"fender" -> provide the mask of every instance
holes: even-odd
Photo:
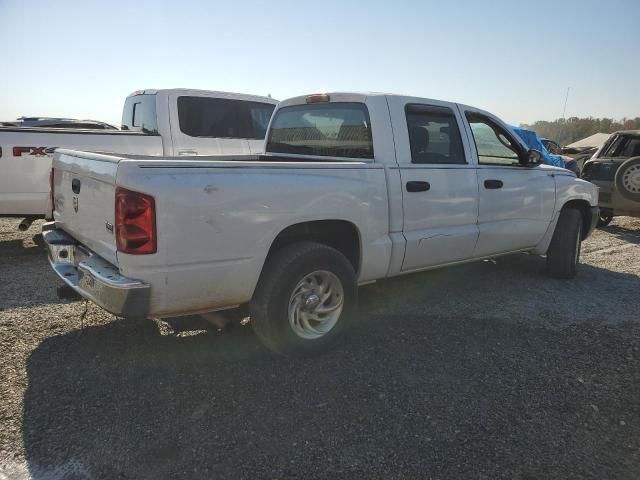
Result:
[[[591,183],[584,180],[578,179],[572,174],[557,174],[553,176],[556,183],[556,207],[552,219],[544,236],[531,253],[543,255],[547,251],[554,233],[561,210],[567,203],[576,200],[586,202],[592,207],[596,207],[598,203],[598,188]]]
[[[570,174],[556,174],[554,177],[556,184],[556,203],[558,206],[557,210],[561,209],[563,205],[572,200],[585,200],[592,206],[597,206],[598,202],[598,187],[587,181],[580,179],[576,179],[574,175]]]

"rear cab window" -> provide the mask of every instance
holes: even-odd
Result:
[[[140,94],[131,96],[126,99],[123,111],[122,123],[121,130],[134,131],[138,131],[150,134],[158,134],[158,130],[156,110],[156,95],[152,94]]]
[[[182,133],[191,137],[208,138],[265,139],[267,127],[275,106],[274,104],[241,100],[193,96],[180,96],[177,101],[178,109],[179,126]]]
[[[267,152],[288,154],[366,159],[374,159],[370,117],[366,105],[362,103],[337,102],[287,106],[278,109],[272,122],[266,148]]]

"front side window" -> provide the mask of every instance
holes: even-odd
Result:
[[[185,134],[192,137],[221,138],[264,139],[267,126],[275,105],[271,104],[231,99],[212,98],[193,96],[180,96],[177,101],[180,130]]]
[[[470,112],[466,112],[467,118],[470,125],[476,147],[479,164],[510,165],[520,165],[519,154],[520,148],[516,142],[506,130],[489,119],[481,115]]]
[[[292,106],[280,108],[276,113],[271,125],[266,151],[274,153],[286,153],[306,155],[360,158],[373,158],[373,150],[371,129],[368,111],[365,105],[361,103],[346,103],[334,102]]]
[[[449,108],[445,107],[410,104],[405,107],[411,152],[412,163],[419,164],[466,164],[459,128],[453,111]]]

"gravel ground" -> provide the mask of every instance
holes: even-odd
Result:
[[[55,280],[37,236],[38,226],[23,234],[16,230],[17,221],[0,221],[0,479],[135,478],[446,478],[455,479],[640,478],[640,219],[617,218],[606,230],[597,231],[583,246],[583,265],[575,281],[555,281],[544,276],[544,261],[536,256],[518,255],[384,281],[361,289],[361,320],[340,350],[308,361],[273,357],[260,345],[248,327],[237,327],[222,335],[191,318],[176,327],[150,322],[131,323],[119,320],[89,304],[81,330],[84,302],[64,303],[55,298]]]

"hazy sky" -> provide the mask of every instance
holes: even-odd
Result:
[[[0,0],[0,120],[10,120],[23,115],[62,116],[103,120],[119,124],[124,97],[137,89],[183,87],[273,95],[277,99],[318,91],[385,91],[462,102],[492,111],[511,123],[560,118],[567,88],[571,86],[566,116],[640,117],[640,61],[638,27],[640,23],[640,0],[576,1],[464,1],[460,0],[386,1],[235,1],[223,2],[191,0],[167,1],[121,0]]]

